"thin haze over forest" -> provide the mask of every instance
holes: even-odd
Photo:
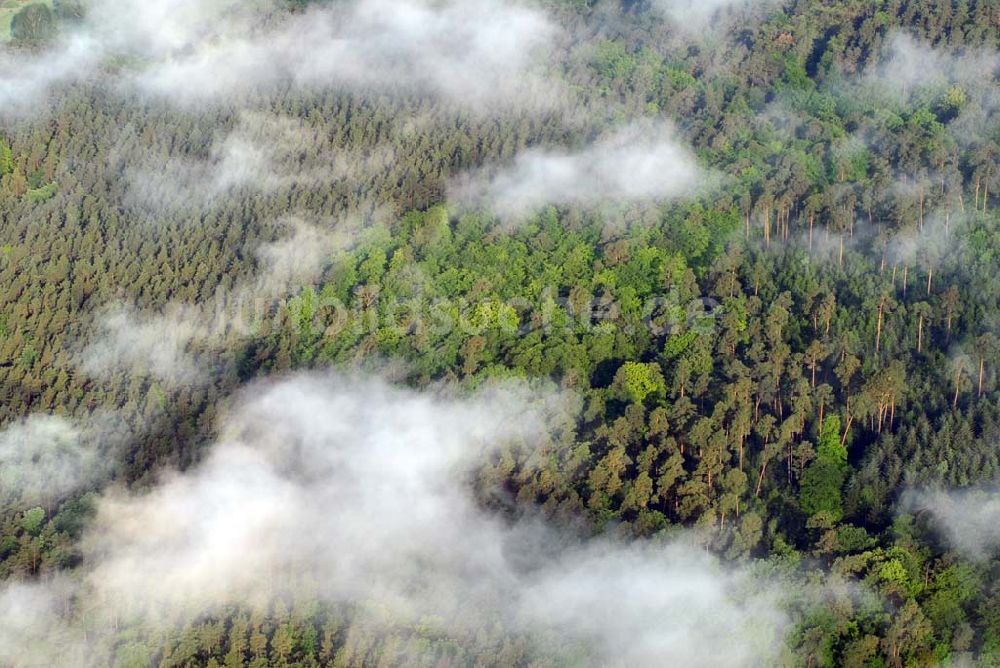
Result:
[[[999,661],[1000,373],[997,199],[1000,194],[1000,8],[993,0],[830,2],[815,0],[53,0],[11,0],[0,16],[0,666],[511,665],[870,666],[993,665]]]

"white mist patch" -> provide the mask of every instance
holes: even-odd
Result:
[[[150,59],[167,59],[182,51],[190,49],[225,32],[229,28],[247,28],[262,13],[276,9],[278,5],[267,0],[149,0],[91,0],[86,4],[88,29],[101,37],[103,43],[111,49],[137,54]]]
[[[255,251],[261,269],[251,280],[238,284],[231,290],[218,290],[211,300],[197,305],[173,303],[157,311],[143,311],[126,304],[114,304],[105,309],[97,324],[97,332],[80,351],[77,362],[85,372],[94,377],[107,377],[116,373],[134,373],[147,376],[172,386],[201,382],[218,370],[200,360],[199,352],[215,352],[234,337],[246,336],[263,316],[259,311],[268,309],[276,300],[312,282],[340,242],[332,232],[298,219],[284,221],[284,235],[272,242],[261,244]]]
[[[776,657],[777,633],[786,623],[776,592],[761,587],[746,572],[727,570],[707,553],[677,541],[667,545],[593,546],[545,571],[545,576],[524,594],[523,614],[543,628],[553,628],[562,636],[600,647],[604,659],[628,665],[726,666],[764,665]]]
[[[110,496],[102,503],[92,545],[103,556],[93,581],[125,598],[138,596],[155,605],[207,605],[255,598],[265,580],[280,592],[300,578],[315,581],[328,597],[402,597],[414,583],[429,594],[441,583],[439,569],[459,568],[459,562],[494,572],[501,568],[499,525],[479,519],[470,496],[455,481],[466,475],[488,446],[532,432],[530,415],[519,420],[515,396],[498,393],[465,403],[395,390],[379,381],[304,377],[249,392],[246,403],[232,413],[221,430],[226,436],[203,465],[189,475],[174,476],[146,497]],[[414,600],[408,605],[440,607]],[[422,573],[411,569],[417,562],[427,570]]]
[[[265,297],[270,297],[283,293],[300,286],[302,282],[313,278],[322,268],[339,242],[333,233],[299,219],[290,219],[285,222],[285,234],[276,241],[262,244],[255,250],[264,270],[258,275],[252,288],[253,293]]]
[[[6,583],[0,590],[0,664],[7,666],[88,666],[86,659],[86,636],[82,629],[75,628],[68,624],[64,616],[70,600],[78,588],[75,584],[64,578],[57,578],[44,583]]]
[[[888,240],[886,248],[887,258],[891,264],[934,266],[960,252],[966,243],[963,235],[969,224],[969,217],[962,215],[954,215],[934,211],[927,214],[922,229],[915,226],[902,229]]]
[[[54,500],[101,478],[108,469],[111,447],[122,438],[121,429],[116,429],[112,416],[94,415],[88,421],[76,422],[60,416],[35,414],[6,426],[0,433],[0,500],[25,506]]]
[[[45,96],[53,86],[63,82],[75,80],[92,70],[99,62],[101,49],[90,37],[81,35],[71,38],[52,51],[41,55],[24,53],[6,49],[0,43],[0,114],[0,118],[7,116],[37,114],[39,104],[43,104]]]
[[[962,150],[972,151],[990,139],[1000,106],[1000,53],[994,48],[982,47],[957,50],[938,48],[904,33],[895,33],[887,40],[882,61],[866,71],[848,92],[859,97],[867,97],[913,107],[926,106],[945,116],[947,131],[959,144]]]
[[[882,63],[867,73],[866,77],[869,82],[899,95],[910,96],[922,89],[952,85],[971,85],[977,87],[996,83],[997,68],[1000,64],[1000,58],[995,51],[986,49],[972,49],[961,53],[937,48],[919,41],[904,33],[896,33],[889,38]]]
[[[71,36],[44,53],[22,59],[0,53],[0,92],[11,93],[6,99],[27,101],[59,81],[83,78],[97,72],[102,62],[118,62],[116,80],[172,104],[231,103],[235,98],[292,86],[298,87],[430,94],[471,110],[530,105],[551,106],[561,95],[536,70],[546,67],[548,52],[559,32],[544,12],[525,4],[495,0],[355,0],[317,5],[303,12],[289,12],[284,2],[261,0],[247,3],[224,0],[93,0],[84,23]]]
[[[434,93],[467,106],[520,103],[551,94],[531,71],[557,32],[545,15],[517,2],[474,0],[429,3],[418,0],[364,0],[350,4],[344,13],[319,9],[293,21],[271,41],[291,80],[307,85],[335,84],[356,88],[397,89]]]
[[[443,390],[416,392],[358,376],[302,375],[247,388],[222,422],[220,439],[203,462],[188,472],[168,475],[148,493],[109,492],[99,501],[97,518],[85,537],[81,589],[89,633],[99,636],[115,624],[140,622],[157,627],[164,619],[191,620],[231,605],[266,606],[275,596],[304,588],[324,603],[376,608],[389,628],[429,619],[451,638],[472,640],[479,629],[497,627],[546,644],[545,638],[560,638],[558,646],[593,666],[613,662],[688,665],[765,665],[775,661],[785,623],[777,587],[741,569],[726,568],[698,547],[681,542],[623,544],[606,540],[574,547],[561,535],[534,522],[508,522],[480,508],[472,489],[481,462],[503,445],[530,449],[546,438],[544,425],[571,410],[568,398],[515,386],[495,387],[461,398]],[[71,637],[77,622],[70,612],[56,625],[45,615],[39,623],[52,630],[54,655],[61,637]],[[31,623],[17,632],[38,637]]]
[[[344,181],[355,190],[389,168],[396,157],[390,146],[378,146],[366,151],[336,148],[331,137],[325,136],[302,120],[287,116],[242,112],[235,127],[227,132],[218,132],[206,156],[180,158],[149,151],[143,146],[123,153],[121,160],[129,188],[124,200],[129,206],[153,212],[170,211],[197,214],[229,197],[260,193],[265,195],[286,188],[329,188]]]
[[[900,504],[902,509],[909,513],[929,512],[934,518],[934,524],[947,544],[967,557],[977,560],[987,559],[1000,551],[1000,493],[996,490],[971,489],[967,490],[911,490],[905,493]]]
[[[175,306],[163,314],[144,313],[126,305],[116,305],[106,310],[99,323],[98,332],[84,352],[81,364],[84,371],[93,376],[104,376],[112,373],[140,371],[169,384],[189,383],[199,375],[189,346],[198,336],[198,318],[191,308]]]
[[[775,6],[781,3],[777,0],[652,0],[653,7],[667,17],[679,31],[690,34],[706,31],[715,32],[719,29],[719,22],[728,17],[733,11],[743,11],[754,8]]]
[[[592,207],[608,202],[635,202],[672,200],[695,194],[707,178],[698,165],[694,154],[678,140],[672,128],[662,125],[635,124],[598,140],[576,152],[535,149],[520,154],[510,166],[493,172],[485,171],[459,181],[452,189],[457,199],[488,207],[505,217],[517,217],[537,210],[549,204],[567,204]]]

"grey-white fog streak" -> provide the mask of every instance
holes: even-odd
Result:
[[[368,378],[317,373],[251,386],[235,402],[220,426],[221,436],[201,464],[186,473],[168,473],[147,493],[107,490],[99,500],[97,516],[84,539],[84,560],[76,584],[60,579],[50,584],[8,585],[0,596],[0,634],[8,654],[22,650],[61,666],[87,660],[88,645],[68,610],[70,592],[86,602],[90,633],[132,620],[147,624],[209,612],[229,603],[265,607],[273,595],[305,586],[325,602],[376,605],[401,624],[433,615],[445,632],[460,637],[494,621],[533,638],[553,634],[569,644],[581,643],[592,663],[758,666],[775,659],[785,621],[777,587],[741,568],[724,567],[702,549],[682,540],[624,545],[608,539],[574,546],[536,521],[510,523],[481,509],[470,488],[482,461],[502,443],[530,449],[545,443],[545,425],[564,418],[574,399],[515,386],[489,388],[465,399],[444,391],[414,392]]]

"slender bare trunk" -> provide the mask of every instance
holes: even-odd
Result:
[[[792,482],[792,444],[790,440],[788,444],[787,455],[787,481],[790,486]]]
[[[842,438],[842,446],[846,445],[846,443],[849,432],[854,420],[854,416],[849,414],[847,422],[846,422]]]
[[[919,229],[923,232],[924,224],[924,193],[922,185],[919,190],[918,200],[919,218]]]
[[[755,497],[759,497],[760,491],[762,486],[762,482],[765,475],[768,463],[768,459],[766,455],[767,443],[765,443],[764,452],[764,456],[765,456],[759,476],[755,491]]]
[[[764,208],[764,230],[765,244],[768,248],[770,245],[770,213],[768,208]]]
[[[879,306],[877,323],[876,344],[876,352],[880,352],[880,341],[882,329],[884,308],[884,299]]]

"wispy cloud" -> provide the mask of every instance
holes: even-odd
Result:
[[[224,94],[254,86],[289,81],[305,86],[367,88],[436,93],[450,100],[471,105],[502,102],[543,91],[531,74],[534,56],[553,36],[554,28],[543,14],[520,4],[486,1],[430,3],[419,0],[363,0],[328,8],[317,9],[284,21],[280,26],[257,35],[238,35],[198,45],[190,55],[178,55],[141,74],[138,81],[145,89],[165,95],[195,98]]]
[[[778,589],[745,570],[725,567],[691,543],[622,545],[609,539],[581,546],[537,522],[506,522],[482,509],[471,489],[481,464],[500,447],[531,448],[546,439],[544,425],[566,408],[562,397],[521,387],[493,387],[471,397],[397,389],[382,381],[352,376],[307,375],[248,389],[222,422],[220,439],[202,464],[187,472],[169,475],[147,493],[108,492],[99,503],[97,517],[84,542],[83,584],[76,594],[88,607],[88,629],[92,635],[117,619],[139,619],[155,627],[165,619],[191,619],[230,604],[265,607],[274,596],[305,587],[326,603],[350,603],[361,615],[367,606],[376,606],[385,625],[431,620],[452,638],[472,643],[478,630],[500,622],[506,630],[541,643],[545,637],[565,638],[560,647],[591,664],[660,662],[689,665],[766,665],[775,659],[785,622]],[[59,638],[72,639],[76,622],[64,594],[10,589],[0,600],[0,625],[24,619],[12,642],[51,633],[53,655]],[[18,618],[9,611],[25,600],[40,602],[36,617]]]
[[[190,383],[205,370],[197,368],[190,346],[199,334],[199,316],[194,309],[174,305],[162,314],[142,313],[127,305],[117,304],[108,309],[100,319],[98,331],[86,349],[81,360],[83,370],[90,375],[99,376],[121,371],[147,374],[169,384]]]
[[[653,7],[667,17],[677,30],[690,36],[707,33],[717,33],[720,27],[727,25],[727,20],[735,12],[764,7],[771,7],[779,4],[779,0],[652,0]]]
[[[988,558],[1000,551],[1000,494],[994,489],[969,489],[965,490],[911,490],[904,494],[901,501],[901,508],[908,512],[929,512],[935,520],[934,525],[939,533],[951,547],[970,558],[979,560]]]
[[[155,211],[193,210],[200,211],[233,195],[244,195],[249,192],[266,194],[292,187],[308,188],[330,186],[344,180],[356,187],[388,168],[394,158],[393,148],[380,146],[365,152],[332,149],[330,140],[300,119],[244,111],[232,131],[218,133],[205,158],[174,158],[135,151],[121,158],[129,190],[126,199],[129,204]]]
[[[67,623],[64,616],[67,604],[78,590],[77,584],[66,578],[56,578],[43,584],[7,582],[0,590],[0,663],[12,666],[35,666],[39,665],[70,666],[87,666],[87,646],[84,633],[78,628]]]
[[[84,25],[47,54],[16,61],[0,53],[0,89],[26,101],[57,81],[88,76],[110,58],[130,58],[117,72],[118,81],[174,104],[231,102],[233,98],[291,86],[429,94],[470,109],[529,104],[549,105],[559,97],[553,83],[540,74],[546,66],[546,55],[559,31],[544,12],[526,4],[488,0],[432,2],[425,0],[353,0],[316,6],[304,12],[292,13],[281,3],[264,0],[252,2],[181,0],[94,0]]]
[[[887,41],[883,60],[865,74],[865,81],[879,86],[883,92],[889,92],[908,97],[915,95],[928,88],[938,88],[942,86],[968,84],[975,86],[994,84],[999,64],[997,52],[989,49],[975,48],[962,52],[936,48],[905,33],[893,33]]]
[[[0,118],[13,115],[20,116],[35,113],[38,104],[42,102],[52,86],[64,82],[76,80],[94,69],[99,62],[101,49],[90,37],[81,35],[73,37],[60,44],[59,48],[47,53],[43,56],[13,51],[0,44],[0,101]]]
[[[98,317],[97,332],[84,346],[77,359],[84,371],[97,378],[124,372],[147,376],[169,385],[189,384],[209,379],[217,370],[218,359],[215,353],[233,339],[247,336],[257,322],[257,303],[268,309],[275,300],[308,284],[319,276],[325,263],[341,242],[333,232],[297,219],[289,219],[285,224],[285,234],[275,241],[260,245],[255,251],[260,269],[253,278],[228,290],[218,290],[211,300],[197,304],[172,303],[156,311],[143,311],[126,304],[112,304]]]
[[[947,131],[964,150],[972,150],[989,137],[1000,110],[1000,88],[997,83],[1000,72],[1000,54],[995,48],[983,47],[961,49],[936,48],[905,33],[894,33],[886,41],[882,60],[868,69],[850,91],[852,95],[915,108],[929,107],[947,121]]]
[[[54,501],[91,483],[101,481],[109,472],[118,445],[123,443],[129,431],[113,415],[101,413],[76,421],[59,416],[36,414],[7,425],[0,433],[0,498],[3,502],[23,506]]]
[[[567,204],[591,207],[606,203],[664,201],[692,195],[708,185],[709,177],[699,166],[693,153],[685,147],[669,125],[639,123],[605,136],[577,151],[536,149],[518,155],[511,166],[479,172],[458,180],[452,189],[456,199],[488,207],[506,217],[517,217],[551,204]]]

